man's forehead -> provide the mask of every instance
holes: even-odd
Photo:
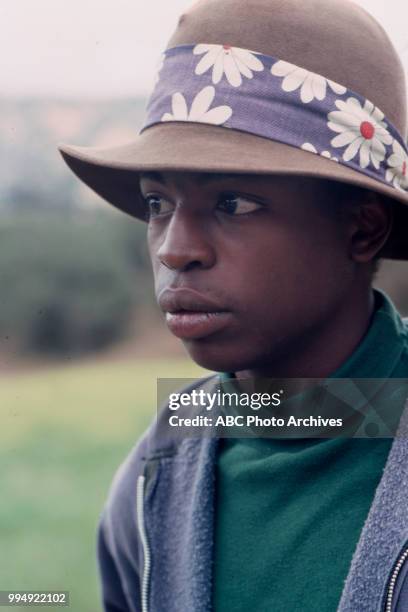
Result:
[[[299,194],[301,191],[306,198],[306,192],[315,193],[327,193],[329,188],[331,192],[335,191],[339,183],[315,177],[298,175],[282,174],[275,174],[212,172],[166,171],[144,171],[139,174],[140,180],[151,180],[164,185],[170,184],[173,180],[181,183],[185,180],[204,187],[215,183],[233,183],[241,186],[256,187],[263,189],[274,189],[278,193],[290,193]]]

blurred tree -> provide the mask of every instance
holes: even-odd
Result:
[[[143,233],[139,228],[134,234],[124,226],[125,221],[118,216],[99,212],[75,219],[55,214],[25,215],[0,223],[0,347],[5,340],[19,353],[26,352],[59,355],[77,355],[103,348],[125,336],[136,308],[145,301],[146,292],[141,279],[148,277],[146,261],[141,253],[145,247]]]

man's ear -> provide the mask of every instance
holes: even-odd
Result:
[[[350,223],[350,256],[354,261],[362,263],[369,263],[379,253],[389,237],[392,228],[393,216],[392,206],[379,194],[370,191],[366,191],[361,194],[353,207],[352,217]]]

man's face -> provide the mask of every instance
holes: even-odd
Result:
[[[349,254],[349,238],[346,225],[333,210],[334,203],[326,183],[317,179],[297,177],[164,172],[142,174],[140,186],[151,212],[148,228],[148,242],[154,273],[157,298],[171,331],[182,339],[191,357],[201,366],[216,371],[254,370],[277,360],[291,351],[295,352],[334,317],[352,282],[354,266]]]

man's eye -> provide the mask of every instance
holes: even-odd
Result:
[[[166,213],[174,209],[170,202],[158,196],[146,196],[143,198],[147,206],[149,211],[150,217],[158,216]]]
[[[255,211],[262,207],[261,204],[241,196],[235,195],[226,195],[221,197],[217,204],[217,208],[230,215],[240,215],[250,213]]]

